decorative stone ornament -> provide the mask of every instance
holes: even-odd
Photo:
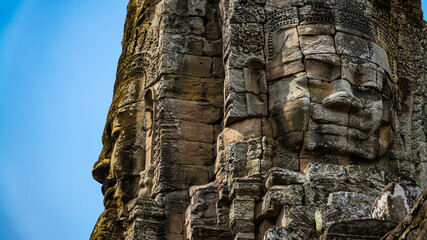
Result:
[[[420,0],[130,0],[113,97],[102,139],[103,149],[92,171],[94,179],[102,184],[105,208],[94,228],[91,239],[127,240],[146,239],[214,240],[219,239],[342,239],[347,237],[379,239],[403,220],[401,227],[391,232],[397,236],[422,236],[427,230],[422,199],[404,219],[427,185],[426,109],[427,91],[426,24],[422,19]]]

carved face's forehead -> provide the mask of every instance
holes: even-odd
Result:
[[[365,0],[339,0],[335,1],[325,0],[303,0],[285,1],[267,0],[265,8],[267,25],[271,31],[274,31],[281,28],[287,28],[299,25],[318,23],[328,23],[333,24],[337,23],[337,30],[346,30],[354,32],[358,32],[367,35],[371,35],[370,17],[371,19],[371,11]]]

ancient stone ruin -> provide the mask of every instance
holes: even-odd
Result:
[[[427,25],[422,19],[421,0],[130,0],[113,98],[103,136],[103,150],[93,169],[93,177],[102,184],[105,209],[95,226],[91,239],[126,240],[149,239],[188,240],[234,239],[238,240],[309,239],[418,239],[427,239],[427,190],[420,199],[427,184],[427,149],[426,144],[427,122]]]

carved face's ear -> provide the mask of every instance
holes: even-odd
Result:
[[[382,120],[383,124],[390,124],[394,133],[396,130],[397,121],[396,118],[396,108],[395,110],[396,102],[396,94],[392,85],[392,84],[388,78],[386,77],[383,81],[382,99],[383,105],[383,113]]]
[[[391,124],[392,120],[392,115],[390,107],[390,103],[388,98],[385,97],[387,96],[383,96],[382,98],[383,106],[383,111],[382,120],[383,124]]]
[[[395,132],[396,130],[396,111],[393,106],[392,101],[383,97],[383,101],[382,99],[383,105],[383,109],[382,124],[385,125],[391,125],[393,131]]]

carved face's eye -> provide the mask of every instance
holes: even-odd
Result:
[[[364,83],[360,86],[358,88],[363,91],[367,92],[376,93],[381,93],[381,89],[378,85],[377,83],[373,82],[366,82]]]
[[[111,134],[113,142],[114,142],[118,139],[120,132],[120,128],[118,127],[114,127],[112,131],[112,134]]]
[[[368,82],[366,82],[360,85],[354,86],[355,85],[352,86],[353,92],[360,100],[380,101],[381,100],[382,90],[380,86],[376,83],[372,81]]]

